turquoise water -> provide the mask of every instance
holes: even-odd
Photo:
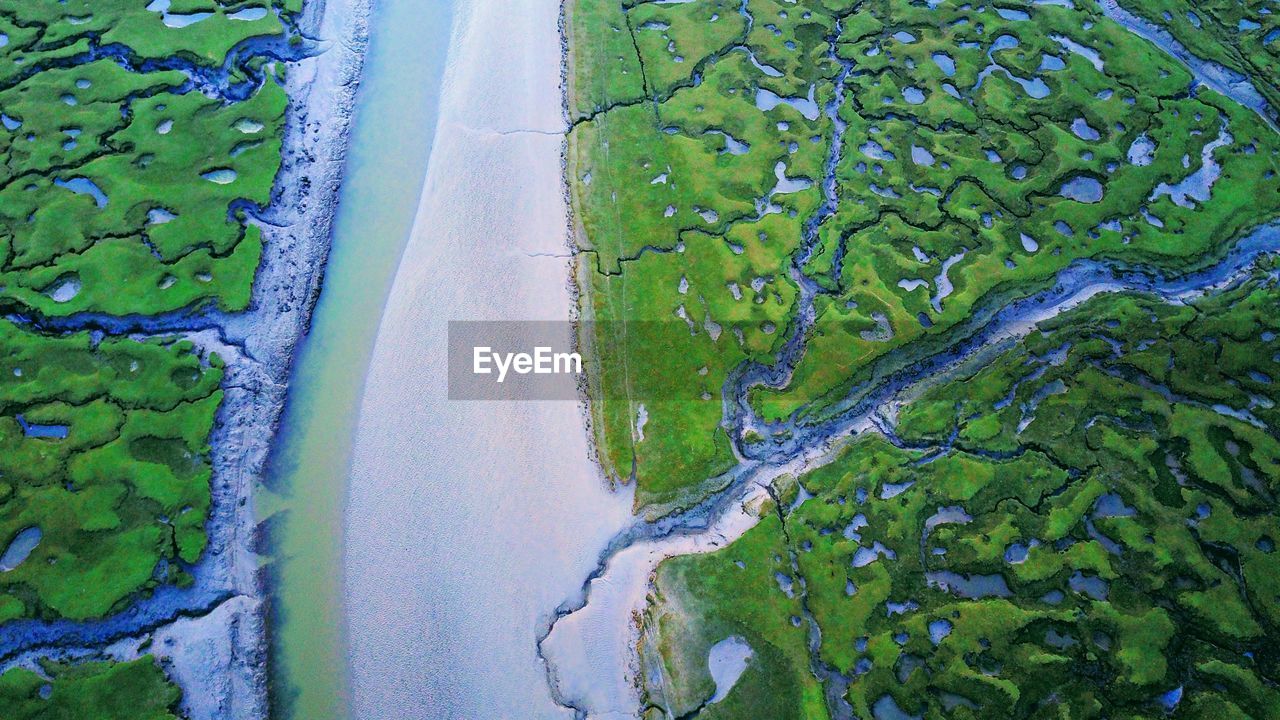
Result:
[[[263,497],[259,504],[263,514],[283,511],[273,550],[278,583],[274,601],[272,702],[275,716],[312,720],[340,719],[347,716],[348,689],[342,606],[342,513],[360,394],[386,297],[412,226],[432,144],[440,85],[449,41],[452,5],[448,0],[375,0],[370,42],[359,93],[324,288],[294,366],[286,408],[269,471],[269,484],[281,497]]]

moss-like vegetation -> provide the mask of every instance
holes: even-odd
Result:
[[[298,52],[302,45],[292,25],[301,0],[63,0],[59,2],[0,0],[0,310],[0,459],[0,623],[22,618],[91,620],[118,611],[160,585],[191,583],[190,568],[205,552],[211,476],[209,437],[222,396],[223,363],[180,337],[138,337],[48,329],[113,326],[99,316],[128,316],[145,329],[148,316],[172,312],[166,328],[185,312],[246,310],[264,241],[251,215],[269,203],[281,156],[286,96],[274,58]],[[6,718],[175,718],[178,693],[150,659],[122,664],[45,665],[41,673],[15,669],[0,677],[0,714]]]
[[[798,479],[813,497],[763,522],[717,553],[669,559],[657,572],[657,597],[645,623],[668,671],[649,699],[679,714],[711,697],[705,656],[708,646],[732,634],[746,638],[756,653],[737,685],[714,709],[718,717],[760,717],[729,702],[765,694],[787,705],[773,717],[815,717],[799,697],[817,666],[848,687],[842,699],[858,717],[891,717],[892,707],[915,717],[1276,717],[1279,625],[1276,544],[1280,529],[1276,492],[1280,489],[1279,392],[1271,379],[1280,377],[1280,291],[1269,272],[1237,288],[1180,306],[1139,295],[1102,296],[1041,326],[1018,347],[932,382],[901,409],[890,435],[873,434],[854,441],[832,462]]]
[[[944,342],[976,309],[1035,291],[1075,260],[1087,257],[1185,270],[1219,254],[1245,231],[1280,214],[1280,139],[1258,114],[1202,87],[1189,95],[1193,75],[1178,60],[1112,21],[1091,3],[920,4],[899,0],[841,2],[748,0],[745,4],[573,3],[574,18],[609,14],[607,23],[574,23],[571,65],[577,121],[570,135],[568,170],[583,256],[584,317],[603,321],[586,329],[599,360],[593,383],[597,438],[608,469],[618,478],[636,477],[639,505],[694,502],[708,489],[705,480],[733,463],[731,445],[720,426],[724,383],[747,361],[771,364],[797,324],[801,281],[818,289],[802,356],[784,389],[755,388],[749,400],[763,419],[814,418],[921,340]],[[1188,194],[1187,177],[1214,178]],[[643,323],[668,323],[668,331],[642,330]],[[637,429],[641,404],[648,422]]]
[[[204,549],[210,473],[207,441],[220,396],[221,362],[216,356],[197,358],[189,341],[97,339],[89,333],[47,338],[0,322],[0,549],[26,528],[39,528],[42,540],[20,565],[0,575],[0,620],[26,615],[90,618],[103,615],[134,594],[162,582],[183,582],[182,563],[194,563]]]
[[[11,669],[0,676],[0,705],[6,720],[177,720],[180,692],[167,681],[163,673],[149,655],[130,662],[88,662],[76,666],[46,662],[41,665],[38,672],[24,668]]]
[[[583,315],[597,321],[595,342],[605,349],[596,388],[603,401],[595,405],[609,466],[625,477],[635,461],[642,504],[675,500],[689,487],[723,470],[733,461],[728,437],[718,427],[720,390],[728,371],[745,360],[769,361],[784,335],[795,306],[797,287],[788,273],[789,253],[797,247],[805,219],[817,210],[822,194],[810,178],[820,178],[832,136],[832,119],[784,106],[769,115],[755,108],[757,87],[767,87],[780,97],[805,97],[816,86],[815,104],[832,99],[830,81],[840,69],[827,55],[825,36],[836,24],[831,11],[770,4],[767,11],[787,29],[780,36],[762,26],[765,8],[758,8],[751,29],[735,4],[641,5],[628,12],[651,93],[664,100],[659,103],[620,104],[578,124],[570,138],[570,170],[584,253],[590,302]],[[638,405],[645,403],[649,426],[644,441],[631,442]],[[760,79],[759,63],[796,69],[796,73]],[[796,63],[786,45],[795,44],[805,63]],[[575,63],[586,57],[577,42],[575,33]]]
[[[298,2],[187,0],[144,2],[69,0],[58,2],[0,2],[0,306],[17,315],[0,326],[0,550],[39,531],[39,542],[20,563],[0,574],[0,621],[23,617],[99,618],[158,584],[189,582],[183,567],[197,561],[206,544],[210,471],[208,440],[221,395],[221,360],[198,355],[189,341],[104,337],[99,333],[54,334],[31,327],[26,318],[67,317],[73,328],[80,313],[140,316],[212,306],[225,311],[245,310],[262,250],[261,232],[248,218],[247,209],[267,205],[280,161],[285,96],[273,70],[249,43],[284,41]]]
[[[165,27],[163,12],[144,10],[139,3],[0,3],[0,30],[9,40],[0,50],[0,63],[12,71],[0,84],[0,160],[0,298],[54,316],[86,311],[114,314],[150,314],[210,303],[229,311],[245,309],[261,249],[260,231],[248,223],[243,207],[267,204],[280,159],[285,94],[270,73],[258,66],[259,86],[236,65],[225,82],[217,77],[229,48],[252,37],[281,34],[280,18],[255,3],[182,7],[181,15],[213,13],[185,27]],[[265,14],[258,20],[233,19],[231,15],[256,10]],[[193,63],[196,71],[158,69],[172,64]],[[81,54],[91,52],[108,55],[93,62]],[[247,99],[218,96],[233,90]],[[193,82],[193,72],[207,73]]]
[[[133,3],[127,0],[67,0],[56,2],[24,2],[8,0],[0,5],[0,30],[10,39],[2,51],[15,61],[0,68],[0,82],[38,71],[43,64],[74,57],[94,47],[115,46],[123,48],[129,56],[143,62],[176,58],[208,66],[221,66],[231,50],[247,39],[278,36],[285,30],[282,19],[299,13],[301,0],[159,0]]]
[[[1214,62],[1249,78],[1272,109],[1280,108],[1280,23],[1275,7],[1262,0],[1239,2],[1220,0],[1189,2],[1185,0],[1120,0],[1119,5],[1159,27],[1165,29],[1195,56]]]

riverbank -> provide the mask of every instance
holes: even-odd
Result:
[[[445,385],[447,320],[560,320],[568,336],[573,305],[561,156],[565,122],[561,112],[559,7],[555,0],[475,1],[456,9],[434,146],[414,228],[384,312],[362,398],[346,517],[345,593],[350,652],[352,714],[359,717],[571,717],[551,696],[535,640],[560,602],[579,593],[605,544],[629,517],[630,493],[611,493],[591,461],[580,408],[575,402],[449,402]]]
[[[272,202],[259,221],[264,237],[264,254],[255,279],[251,310],[225,320],[221,335],[243,351],[229,363],[225,397],[212,438],[214,505],[209,553],[218,558],[218,574],[232,590],[228,598],[204,617],[178,621],[158,631],[152,651],[167,662],[169,674],[184,689],[184,708],[192,718],[266,718],[268,711],[268,588],[260,574],[261,539],[254,499],[281,416],[292,362],[320,290],[329,249],[330,231],[343,169],[349,125],[367,34],[370,0],[317,0],[306,3],[298,26],[304,35],[322,42],[323,53],[290,67],[284,86],[289,95],[282,166],[273,189]],[[213,526],[225,526],[225,531],[215,536]]]
[[[263,477],[269,452],[281,418],[290,371],[299,341],[305,334],[321,285],[329,249],[330,233],[345,157],[347,136],[365,46],[370,0],[313,0],[306,3],[298,25],[303,35],[321,42],[322,53],[291,66],[284,82],[289,96],[281,168],[274,185],[271,204],[257,221],[263,232],[264,250],[254,283],[250,311],[223,319],[219,342],[238,351],[228,356],[224,399],[211,441],[213,468],[213,506],[209,524],[211,581],[227,589],[224,599],[204,616],[180,619],[156,631],[149,650],[164,661],[168,674],[183,688],[183,708],[191,718],[265,718],[268,713],[268,589],[260,570],[261,535],[253,495]]]

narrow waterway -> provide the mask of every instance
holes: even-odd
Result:
[[[348,694],[346,644],[342,606],[342,515],[361,390],[386,299],[414,220],[434,136],[439,90],[444,69],[453,9],[450,0],[375,0],[370,25],[370,43],[360,86],[324,288],[295,362],[288,399],[269,472],[270,494],[258,502],[261,514],[278,513],[278,524],[273,529],[275,568],[272,701],[278,717],[320,720],[346,717]]]

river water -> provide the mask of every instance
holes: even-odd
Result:
[[[283,510],[281,525],[273,532],[278,583],[274,594],[273,665],[272,701],[278,716],[310,720],[342,719],[348,715],[347,659],[341,598],[342,514],[360,395],[383,308],[415,216],[433,140],[453,9],[450,0],[376,0],[370,23],[370,41],[359,92],[323,291],[313,314],[311,329],[296,356],[290,391],[269,472],[269,485],[279,496],[261,495],[258,504],[264,513]]]

